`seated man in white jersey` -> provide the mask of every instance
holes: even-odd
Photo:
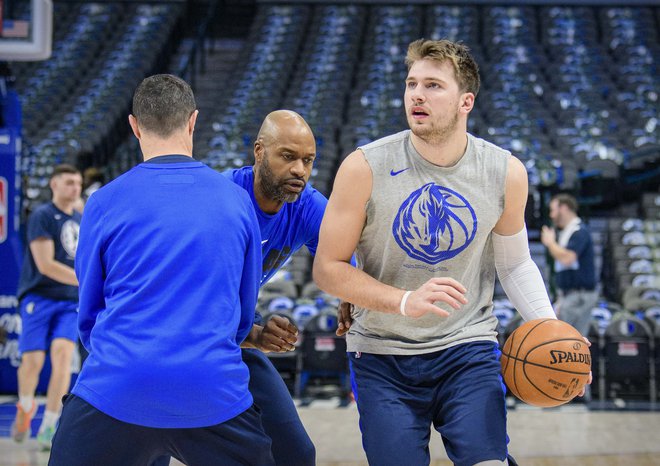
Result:
[[[556,318],[539,271],[530,256],[523,216],[529,187],[524,165],[507,151],[467,133],[467,120],[479,89],[478,67],[466,46],[446,40],[411,42],[406,59],[408,70],[404,94],[406,114],[410,129],[367,144],[349,155],[339,169],[323,221],[314,266],[314,279],[322,289],[355,305],[347,338],[353,388],[358,407],[364,448],[370,465],[430,464],[429,445],[431,424],[440,432],[449,458],[458,466],[515,464],[507,450],[505,393],[501,377],[496,332],[497,319],[491,314],[496,272],[504,289],[524,319]],[[358,268],[348,264],[355,250]]]

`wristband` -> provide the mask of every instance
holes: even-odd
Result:
[[[400,307],[400,311],[401,315],[406,316],[405,308],[408,298],[412,292],[413,291],[406,291],[403,296],[401,300]]]

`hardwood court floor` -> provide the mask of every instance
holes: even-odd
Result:
[[[568,406],[555,410],[545,410],[533,408],[512,409],[508,415],[508,427],[510,440],[510,452],[521,466],[660,466],[660,412],[600,412],[588,411],[582,406]],[[361,447],[357,411],[353,406],[346,409],[324,412],[311,408],[300,410],[301,417],[317,448],[318,465],[327,466],[366,466],[367,462]],[[447,458],[439,435],[434,430],[431,441],[432,466],[443,466],[452,464]]]
[[[660,466],[660,412],[602,411],[590,411],[582,406],[569,406],[553,410],[545,410],[533,408],[518,408],[510,411],[508,420],[511,452],[521,466]],[[361,446],[357,409],[354,404],[344,408],[337,408],[334,402],[315,402],[309,407],[299,408],[300,415],[317,448],[318,466],[366,466],[367,462]],[[16,444],[7,437],[8,432],[2,432],[0,439],[0,466],[46,466],[49,454],[39,451],[34,438],[24,444]],[[432,466],[452,465],[445,453],[439,435],[433,432],[431,443]],[[172,465],[182,464],[173,460]]]

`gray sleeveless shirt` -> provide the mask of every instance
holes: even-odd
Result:
[[[491,232],[502,214],[509,152],[469,134],[466,152],[453,167],[439,167],[425,160],[414,148],[408,130],[381,139],[361,147],[373,175],[372,193],[366,207],[367,218],[356,252],[358,267],[381,282],[406,290],[415,290],[432,277],[453,277],[466,287],[468,303],[457,311],[443,303],[437,303],[451,314],[446,318],[430,313],[417,319],[355,307],[353,314],[354,321],[347,336],[348,350],[379,354],[418,354],[438,351],[457,344],[480,340],[496,341],[497,320],[492,314],[492,301],[496,271],[494,264]]]

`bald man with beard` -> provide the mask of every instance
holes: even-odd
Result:
[[[276,110],[265,117],[254,145],[255,165],[225,172],[225,175],[248,192],[255,208],[261,232],[263,265],[261,285],[267,282],[296,251],[305,245],[313,256],[316,251],[320,226],[328,199],[308,184],[316,154],[316,143],[311,128],[298,113],[287,110]],[[267,433],[272,439],[272,453],[278,465],[315,465],[315,448],[304,428],[287,388],[278,372],[264,353],[293,351],[298,332],[296,327],[284,318],[275,316],[261,326],[261,316],[257,312],[252,330],[242,345],[243,359],[250,371],[249,389],[262,412],[262,422]]]
[[[263,263],[261,285],[267,282],[296,251],[305,245],[313,256],[316,251],[320,226],[327,202],[323,195],[308,184],[316,154],[315,138],[309,126],[298,113],[287,110],[278,110],[266,115],[254,144],[255,165],[227,171],[223,174],[247,191],[254,206],[260,227]],[[250,374],[249,388],[255,403],[261,410],[264,429],[272,440],[272,453],[278,466],[310,466],[315,464],[315,447],[304,428],[288,390],[281,377],[265,353],[274,352],[280,353],[292,351],[297,340],[298,330],[289,320],[275,315],[263,325],[261,315],[257,311],[252,329],[242,344],[243,361],[247,364]],[[160,460],[151,466],[159,466],[169,464]]]

